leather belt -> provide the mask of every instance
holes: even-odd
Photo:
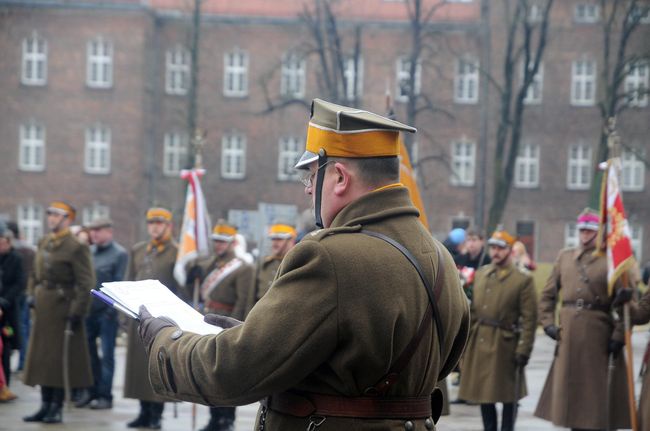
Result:
[[[584,301],[583,299],[579,299],[575,301],[563,301],[562,304],[563,307],[574,307],[579,310],[582,309],[599,311],[608,312],[610,311],[610,306],[603,304]]]
[[[494,327],[513,332],[515,332],[516,327],[512,324],[508,324],[504,321],[500,320],[485,318],[478,318],[478,324],[481,325]]]
[[[297,417],[307,417],[313,415],[354,418],[383,419],[427,418],[432,415],[431,396],[394,398],[378,397],[346,397],[312,393],[304,393],[284,392],[279,394],[275,394],[261,401],[262,405],[277,412]]]

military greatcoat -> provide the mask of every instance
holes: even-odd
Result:
[[[25,368],[24,383],[31,386],[36,385],[61,388],[65,387],[63,377],[64,334],[68,318],[72,316],[84,317],[88,311],[91,298],[90,292],[95,286],[95,277],[89,247],[80,243],[67,229],[59,233],[48,235],[39,243],[28,285],[28,294],[34,298],[31,332]],[[82,322],[71,336],[68,355],[70,383],[72,388],[89,387],[93,384],[85,327]]]
[[[172,338],[175,328],[165,328],[156,336],[149,358],[150,376],[155,392],[182,400],[213,405],[244,405],[288,389],[349,397],[360,397],[368,387],[375,385],[413,338],[429,304],[425,289],[414,268],[395,248],[381,240],[358,232],[361,228],[386,234],[404,245],[419,262],[426,277],[433,281],[440,269],[438,257],[441,252],[444,270],[442,292],[438,304],[444,339],[439,341],[434,323],[425,333],[419,346],[387,395],[391,397],[429,396],[439,381],[453,369],[464,348],[469,327],[469,307],[451,256],[430,234],[418,220],[418,212],[411,202],[406,187],[394,187],[370,193],[352,202],[338,213],[330,227],[307,235],[284,257],[274,284],[252,310],[243,324],[214,336],[200,336],[188,333]],[[328,416],[317,430],[403,430],[408,419],[365,419]],[[265,430],[305,430],[310,418],[291,416],[269,409],[261,417],[265,418]],[[430,420],[412,419],[412,430],[422,430],[434,428]]]
[[[639,429],[643,431],[650,431],[650,373],[647,368],[650,364],[646,363],[642,368],[643,372],[643,380],[638,409]],[[630,303],[630,315],[633,324],[644,324],[650,322],[650,290],[648,290],[638,303]],[[644,359],[647,361],[650,353],[650,343],[649,341]]]
[[[537,323],[537,305],[536,294],[532,277],[517,270],[513,264],[501,269],[493,263],[480,268],[475,275],[474,292],[470,315],[472,323],[468,343],[461,366],[462,376],[459,392],[459,398],[476,403],[512,403],[526,396],[527,392],[525,377],[522,372],[518,392],[519,398],[515,400],[515,381],[516,373],[515,354],[531,357]]]
[[[248,302],[249,296],[253,281],[253,275],[254,269],[251,265],[236,257],[234,251],[228,251],[222,256],[217,256],[211,259],[204,273],[205,279],[201,286],[203,292],[205,281],[210,279],[211,276],[216,276],[217,281],[210,291],[206,291],[205,308],[206,313],[216,313],[242,320],[244,319]]]
[[[151,242],[142,242],[135,245],[131,252],[127,273],[126,280],[134,280],[157,279],[171,290],[178,294],[178,286],[173,274],[177,251],[177,246],[173,241],[168,240],[156,245]],[[156,396],[151,387],[147,374],[147,357],[137,330],[138,326],[137,321],[129,319],[127,326],[127,332],[128,338],[124,390],[124,397],[147,401],[164,401],[161,397]]]
[[[611,304],[607,289],[607,264],[605,256],[594,256],[593,247],[585,249],[580,247],[567,249],[560,252],[541,296],[539,307],[540,322],[544,328],[555,323],[556,304],[561,300],[562,304],[559,314],[560,339],[557,343],[555,356],[535,412],[536,416],[550,421],[557,426],[587,429],[607,429],[607,400],[608,344],[611,338],[623,342],[624,336],[621,322],[615,322],[608,310]],[[611,398],[611,429],[630,428],[624,361],[622,353],[616,358],[612,377]]]
[[[254,279],[254,284],[251,289],[250,288],[246,315],[250,310],[267,292],[274,280],[283,257],[273,256],[267,256],[258,263]]]

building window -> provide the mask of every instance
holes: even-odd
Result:
[[[101,37],[98,37],[88,42],[87,49],[87,86],[94,88],[110,88],[113,83],[113,47],[111,42]]]
[[[543,63],[540,63],[537,73],[533,77],[524,99],[524,103],[528,105],[538,104],[542,104],[543,81],[543,77],[544,67]],[[521,78],[523,82],[524,77],[525,65],[526,64],[522,63],[521,74]]]
[[[47,80],[47,41],[34,33],[32,36],[23,40],[22,49],[22,69],[21,80],[22,84],[36,86],[45,85]]]
[[[88,207],[84,207],[82,211],[82,221],[83,225],[87,225],[94,220],[98,218],[110,218],[110,209],[108,206],[99,204],[100,203],[94,202],[92,206]]]
[[[295,53],[289,53],[284,55],[281,70],[281,95],[286,98],[300,99],[305,97],[305,85],[306,63],[305,59]]]
[[[583,144],[574,144],[569,147],[568,157],[567,180],[567,188],[573,190],[584,190],[590,187],[592,164],[592,150],[590,145],[581,143]]]
[[[243,135],[236,133],[225,135],[222,139],[222,149],[221,172],[222,177],[226,179],[243,179],[245,175],[246,138]]]
[[[535,3],[530,4],[528,11],[527,17],[528,23],[532,24],[541,23],[544,17],[544,10],[542,6],[537,2],[533,2]]]
[[[86,130],[85,157],[85,172],[92,174],[106,174],[110,173],[111,156],[110,152],[111,148],[111,133],[109,128],[100,124],[96,124]]]
[[[346,100],[352,101],[362,96],[363,88],[363,59],[359,58],[355,63],[354,57],[351,57],[344,60],[344,76],[345,88],[341,89],[344,91]]]
[[[650,7],[637,4],[629,14],[629,20],[634,21],[639,16],[639,24],[650,24]]]
[[[396,100],[400,102],[407,102],[409,93],[411,61],[406,57],[401,57],[397,59],[396,68],[396,79],[397,85],[396,96]],[[418,60],[415,68],[414,85],[413,95],[419,95],[421,87],[421,71],[422,69],[420,60]]]
[[[538,186],[539,182],[539,146],[530,144],[520,144],[519,152],[515,164],[515,172],[514,185],[519,188],[534,188]]]
[[[643,226],[638,224],[634,224],[630,223],[629,225],[631,238],[631,245],[637,262],[642,262],[642,253],[643,247],[642,249],[643,231]]]
[[[185,48],[181,46],[178,46],[173,49],[166,52],[166,90],[167,94],[178,95],[186,95],[188,91],[190,83],[190,52]]]
[[[648,104],[648,83],[650,67],[648,61],[637,61],[629,66],[625,79],[624,86],[627,97],[628,105],[635,107],[646,107]]]
[[[249,58],[247,52],[239,49],[234,50],[224,54],[224,86],[223,91],[225,96],[230,97],[245,97],[248,93],[248,70]]]
[[[575,6],[574,17],[575,22],[580,23],[595,23],[599,21],[599,16],[600,10],[598,5],[594,4],[580,3]]]
[[[41,205],[29,204],[19,205],[17,212],[17,220],[21,234],[25,241],[32,245],[36,245],[43,234],[43,210]]]
[[[476,147],[475,143],[467,140],[464,138],[458,141],[452,142],[452,174],[449,182],[453,185],[462,186],[473,186],[475,178],[475,157]]]
[[[573,248],[579,245],[578,233],[575,222],[570,222],[565,224],[564,237],[564,248]]]
[[[301,155],[304,145],[302,141],[294,137],[282,137],[279,142],[278,174],[278,179],[281,181],[294,181],[299,179],[299,173],[294,167]]]
[[[475,104],[478,102],[479,92],[479,62],[477,59],[469,58],[462,58],[457,60],[455,77],[454,82],[454,100],[456,103],[467,104]]]
[[[527,251],[531,258],[534,258],[536,251],[536,244],[535,225],[535,221],[517,221],[515,231],[516,237],[519,241],[523,243]]]
[[[596,62],[594,61],[583,60],[573,61],[572,71],[571,104],[577,106],[593,106],[595,103],[596,87]]]
[[[644,187],[645,166],[643,161],[634,152],[627,150],[623,150],[621,159],[622,163],[621,180],[621,189],[624,191],[642,191]],[[645,153],[644,151],[639,151],[641,156],[644,157]]]
[[[19,169],[25,171],[43,171],[45,168],[45,128],[32,122],[20,126],[19,139]]]
[[[187,157],[189,144],[189,140],[187,134],[183,133],[173,132],[164,134],[163,170],[164,175],[171,176],[178,176]]]

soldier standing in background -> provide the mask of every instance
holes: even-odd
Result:
[[[511,248],[515,241],[507,231],[497,230],[488,241],[491,264],[482,267],[477,271],[474,283],[474,295],[470,310],[472,324],[467,347],[463,355],[462,369],[463,373],[459,391],[459,397],[470,402],[480,404],[481,414],[485,431],[497,431],[497,416],[495,403],[499,402],[503,403],[501,431],[514,431],[515,410],[517,402],[527,394],[523,369],[527,364],[532,351],[537,323],[537,307],[536,294],[532,277],[522,273],[513,265],[511,254]]]
[[[47,208],[47,224],[51,233],[40,241],[35,258],[33,272],[30,276],[28,287],[29,302],[33,305],[33,320],[25,368],[24,383],[31,386],[40,385],[42,404],[37,412],[23,419],[28,422],[58,423],[62,421],[62,405],[64,397],[64,387],[69,384],[71,388],[84,388],[93,385],[84,321],[90,301],[90,290],[96,286],[89,248],[78,242],[69,231],[69,225],[74,221],[76,210],[66,202],[56,201]],[[64,382],[63,367],[66,359],[70,382]],[[64,348],[64,344],[69,346],[67,353]],[[65,344],[64,337],[69,337]]]
[[[607,261],[605,255],[594,255],[596,239],[599,227],[599,214],[586,208],[578,217],[576,226],[579,232],[579,246],[560,251],[540,299],[539,308],[540,322],[548,336],[557,341],[555,356],[534,415],[550,421],[557,426],[569,427],[574,430],[586,430],[630,428],[625,364],[620,351],[624,344],[623,322],[615,322],[611,315],[612,299],[608,296]],[[608,389],[608,361],[611,354],[614,358],[614,367],[611,378],[612,385]],[[562,305],[559,314],[559,327],[555,323],[556,304],[561,301]]]
[[[258,263],[256,268],[254,280],[250,290],[246,315],[268,290],[274,280],[281,262],[285,255],[294,247],[297,234],[296,230],[293,226],[283,223],[276,223],[271,225],[268,231],[268,236],[271,240],[271,254],[262,258]]]
[[[177,252],[177,247],[172,238],[172,213],[167,209],[155,207],[149,209],[146,214],[147,229],[149,240],[138,243],[132,248],[126,278],[133,281],[149,279],[157,279],[174,293],[179,294],[177,285],[173,273]],[[161,428],[162,413],[164,408],[164,399],[154,394],[147,376],[147,360],[145,351],[137,331],[138,322],[129,318],[127,332],[128,338],[124,390],[124,398],[134,398],[140,400],[140,411],[138,417],[126,425],[130,428],[146,428],[157,429]]]

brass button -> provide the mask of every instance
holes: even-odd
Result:
[[[406,421],[404,425],[405,430],[407,431],[411,431],[415,429],[414,425],[412,421]]]
[[[160,352],[159,350],[158,355],[158,360],[160,361],[164,361],[164,356],[161,350]]]
[[[183,335],[183,331],[179,329],[172,333],[171,338],[172,340],[176,340],[179,338]]]
[[[434,428],[434,423],[432,419],[431,418],[427,418],[425,421],[425,426],[427,430],[433,430]]]

